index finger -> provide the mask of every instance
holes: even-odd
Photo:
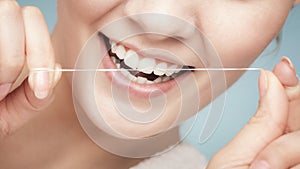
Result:
[[[27,64],[29,68],[35,68],[39,67],[44,68],[53,68],[55,62],[54,53],[47,25],[41,12],[38,8],[34,7],[24,7],[23,10],[23,14],[25,27],[26,47],[27,60]]]
[[[23,10],[24,23],[25,27],[26,49],[26,55],[27,65],[29,69],[38,68],[54,68],[55,63],[54,52],[51,41],[50,35],[45,21],[41,12],[38,8],[34,7],[24,7]],[[29,75],[29,83],[31,88],[35,94],[39,98],[44,98],[48,95],[51,85],[53,79],[54,73],[48,72],[39,72]]]

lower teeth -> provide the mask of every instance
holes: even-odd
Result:
[[[149,80],[146,78],[139,76],[137,76],[137,77],[133,75],[128,71],[126,69],[122,69],[121,67],[121,73],[130,80],[136,82],[140,84],[151,84],[165,82],[171,80],[171,78],[166,76],[162,77],[159,77],[157,78],[153,81]]]
[[[159,76],[153,80],[148,80],[146,77],[138,76],[133,75],[132,71],[125,70],[128,68],[123,68],[120,60],[113,56],[111,56],[112,61],[113,61],[118,69],[121,69],[121,73],[130,80],[136,82],[140,84],[151,84],[165,82],[170,80],[174,78],[167,76]],[[137,73],[135,74],[145,74],[141,72]]]

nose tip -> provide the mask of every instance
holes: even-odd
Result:
[[[145,14],[141,14],[131,15],[130,17],[134,22],[136,24],[146,33],[148,34],[159,35],[157,36],[153,36],[158,40],[160,40],[171,37],[173,38],[186,39],[192,36],[196,30],[194,25],[187,21],[182,19],[175,16],[165,14],[153,13],[143,13]]]

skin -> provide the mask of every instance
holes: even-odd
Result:
[[[210,162],[208,168],[256,168],[263,167],[260,165],[264,164],[264,169],[271,168],[299,168],[299,161],[297,147],[293,142],[299,138],[299,124],[295,123],[297,119],[291,119],[292,115],[294,117],[298,115],[296,103],[299,103],[300,90],[300,86],[296,77],[294,68],[290,66],[289,61],[283,58],[283,60],[277,64],[272,72],[262,71],[259,81],[260,97],[261,95],[260,104],[255,115],[250,120],[246,126],[239,132],[237,136],[214,156]],[[231,157],[223,158],[230,153]],[[252,139],[255,137],[260,139]],[[288,153],[288,157],[283,157],[287,155]]]
[[[99,148],[85,134],[77,121],[72,101],[71,80],[72,74],[49,73],[29,74],[28,79],[23,80],[22,70],[25,64],[29,69],[38,67],[47,68],[58,68],[60,63],[62,67],[67,68],[73,67],[81,49],[90,36],[107,23],[124,16],[146,12],[163,13],[184,19],[202,31],[212,43],[218,52],[225,67],[248,67],[278,33],[281,29],[291,8],[300,1],[265,0],[261,1],[205,1],[174,2],[170,0],[162,1],[126,1],[116,0],[112,1],[96,0],[83,1],[69,0],[58,0],[58,21],[51,39],[42,15],[38,9],[33,7],[20,8],[15,1],[0,0],[0,60],[0,84],[5,84],[0,93],[1,126],[0,135],[0,163],[2,168],[20,168],[20,166],[28,166],[36,168],[128,168],[138,163],[142,159],[128,159],[113,155]],[[298,129],[299,125],[294,118],[298,116],[296,112],[300,93],[295,71],[286,59],[276,65],[273,72],[262,72],[260,79],[260,86],[261,103],[255,116],[236,138],[217,154],[210,163],[209,168],[247,168],[254,162],[263,160],[268,163],[271,167],[290,168],[300,163],[294,143],[299,139]],[[187,50],[174,39],[152,36],[139,36],[128,39],[127,41],[143,49],[148,47],[170,50],[180,57],[185,64],[192,65],[194,57],[190,55],[183,55]],[[171,112],[174,104],[168,105],[169,113],[158,122],[147,126],[137,132],[135,136],[153,135],[169,126],[168,121],[173,121],[174,117]],[[119,129],[126,134],[140,126],[120,120],[114,127]],[[243,72],[227,72],[226,77],[229,87],[241,76]],[[154,26],[152,22],[142,23],[144,20],[135,20],[132,26],[137,27],[143,25],[146,30]],[[197,86],[201,92],[209,88],[209,84],[203,79],[198,79]],[[109,103],[106,111],[110,111],[113,119],[119,119],[111,110],[111,98],[107,97],[105,101]],[[280,146],[286,147],[283,154],[291,154],[288,158],[281,154],[274,156]],[[256,142],[249,142],[258,131],[263,138]],[[175,31],[184,39],[192,38],[182,33],[180,27]],[[210,101],[209,97],[199,105],[199,110]],[[105,88],[110,85],[108,79],[104,77],[103,81],[107,86],[100,86]],[[248,143],[252,149],[244,148],[240,143]],[[19,158],[18,163],[15,162],[16,151]],[[270,123],[271,127],[265,127],[266,122]],[[280,107],[273,107],[269,105],[284,105]],[[20,86],[11,84],[21,82]],[[171,103],[177,100],[168,99]],[[174,31],[170,28],[164,31]],[[210,96],[208,91],[204,96]],[[206,75],[201,75],[205,80]]]
[[[96,31],[108,23],[125,16],[147,12],[157,12],[164,13],[181,18],[194,25],[204,33],[213,44],[220,56],[224,67],[248,67],[279,32],[293,4],[281,1],[267,0],[268,1],[250,2],[242,2],[238,1],[228,2],[211,1],[208,3],[205,1],[193,1],[188,3],[184,3],[184,8],[181,3],[172,3],[172,1],[161,2],[157,1],[141,1],[137,2],[133,1],[116,1],[109,3],[105,1],[88,1],[90,3],[73,1],[58,1],[58,23],[53,36],[55,42],[60,43],[56,48],[57,56],[63,56],[61,62],[64,67],[73,67],[80,51],[87,40]],[[168,101],[172,105],[167,105],[166,115],[155,122],[145,126],[129,122],[118,115],[117,111],[112,111],[113,107],[112,98],[108,91],[111,84],[105,76],[98,75],[100,80],[96,82],[100,89],[106,89],[95,97],[100,99],[106,96],[105,105],[98,104],[102,112],[111,112],[102,114],[107,121],[119,121],[116,125],[112,124],[112,127],[123,134],[136,137],[141,137],[156,134],[162,129],[168,128],[177,116],[176,110],[180,108],[173,105],[179,105],[175,99],[176,91],[170,94]],[[200,67],[195,60],[193,54],[186,54],[186,50],[183,45],[173,39],[152,37],[146,36],[136,36],[125,40],[125,43],[129,43],[142,49],[153,48],[166,49],[179,57],[185,64]],[[208,91],[201,96],[199,105],[201,109],[210,102],[210,87],[208,75],[201,72],[196,72],[196,77],[202,77],[197,79],[199,91]],[[144,30],[150,30],[156,23],[143,21],[139,18],[136,19],[132,18],[133,22],[131,28],[133,29],[142,25]],[[228,72],[226,81],[229,86],[240,77],[243,72]],[[181,26],[177,29],[161,23],[161,27],[168,28],[165,32],[171,32],[175,31],[175,35],[181,35],[185,27]],[[133,103],[143,99],[132,96]],[[186,35],[180,38],[189,40],[193,37]],[[189,113],[188,117],[192,116],[196,111],[184,113]],[[266,31],[270,24],[272,27],[272,31]],[[67,81],[71,84],[71,77],[69,76]],[[58,36],[64,33],[63,39]],[[279,5],[272,5],[274,3]]]

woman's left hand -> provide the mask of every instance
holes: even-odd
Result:
[[[261,99],[258,110],[254,116],[232,141],[218,152],[212,159],[209,164],[208,169],[230,168],[243,169],[277,169],[300,168],[300,86],[296,74],[295,69],[291,62],[288,58],[283,57],[281,61],[277,64],[272,72],[262,71],[260,77],[260,82],[259,86]]]
[[[263,161],[268,163],[270,169],[283,169],[295,167],[296,168],[300,168],[300,87],[296,73],[295,69],[291,61],[287,58],[283,57],[281,61],[276,65],[273,71],[274,75],[277,77],[284,87],[286,91],[289,101],[289,105],[288,120],[285,132],[284,134],[272,142],[259,153],[254,162]]]

